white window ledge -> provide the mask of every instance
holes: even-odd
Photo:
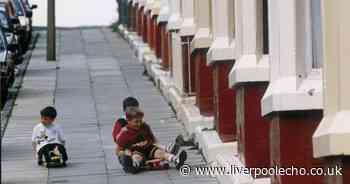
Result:
[[[196,32],[196,28],[195,23],[193,18],[185,18],[185,20],[184,18],[181,26],[180,29],[180,36],[190,36],[195,34]]]
[[[159,13],[159,15],[157,21],[158,24],[162,22],[167,22],[169,18],[169,6],[166,6],[162,7]]]
[[[350,136],[350,111],[349,110],[345,111],[341,111],[325,117],[324,118],[313,136],[313,144],[314,156],[317,158],[322,157],[333,156],[337,156],[350,155],[350,148],[349,144]]]
[[[296,86],[297,81],[297,77],[286,77],[280,78],[270,83],[268,88],[261,102],[262,108],[262,115],[264,116],[268,114],[273,112],[284,111],[312,110],[318,110],[323,109],[322,79],[322,72],[318,71],[313,71],[307,78],[303,80],[298,88]]]
[[[239,83],[248,82],[265,82],[269,81],[269,56],[264,54],[261,58],[257,55],[253,54],[251,55],[243,55],[238,59],[236,61],[233,68],[232,69],[229,76],[229,83],[230,87],[231,87]]]
[[[235,42],[231,43],[230,44],[230,39],[227,37],[217,37],[213,42],[207,54],[207,64],[209,65],[213,64],[217,61],[229,60],[233,60],[237,58],[237,55],[235,49]]]
[[[132,3],[133,7],[134,5],[135,7],[138,2],[139,4],[138,0],[134,0]]]
[[[156,15],[159,15],[161,9],[161,5],[159,0],[158,1],[154,1],[153,5],[151,9],[151,15],[152,17]]]
[[[145,6],[146,4],[146,0],[139,0],[139,8],[141,8]]]
[[[145,5],[144,12],[146,12],[152,10],[153,4],[154,6],[154,1],[152,0],[147,0],[146,4]]]
[[[196,49],[205,48],[209,48],[212,43],[212,37],[210,33],[210,29],[208,28],[199,28],[196,33],[191,43],[191,52],[192,52]]]
[[[172,14],[169,19],[168,22],[167,30],[169,31],[176,30],[180,29],[180,27],[182,23],[182,19],[179,13],[175,13],[177,14]]]

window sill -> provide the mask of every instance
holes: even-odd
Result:
[[[159,15],[157,21],[158,24],[162,22],[167,22],[169,18],[169,8],[167,5],[166,7],[162,7],[159,13]]]
[[[311,72],[309,76],[301,82],[300,86],[296,87],[297,81],[297,77],[284,77],[270,83],[268,88],[261,102],[262,108],[262,115],[264,116],[269,114],[273,112],[286,111],[312,110],[324,109],[323,108],[322,79],[322,73],[315,71],[316,72]]]
[[[237,54],[235,50],[236,45],[235,42],[231,43],[230,42],[228,37],[217,37],[219,38],[215,38],[207,54],[207,64],[209,65],[213,64],[218,61],[221,61],[234,60],[237,58]]]
[[[147,0],[147,2],[145,4],[144,12],[151,11],[153,6],[154,6],[154,0]]]
[[[180,27],[180,36],[190,36],[195,34],[196,30],[196,28],[195,23],[193,18],[184,18],[182,23]]]
[[[321,157],[336,156],[350,155],[350,146],[344,146],[349,144],[350,136],[350,123],[349,125],[350,117],[350,111],[348,110],[346,111],[340,111],[334,114],[330,115],[324,117],[316,131],[313,137],[313,144],[314,156],[317,158]]]
[[[205,48],[209,48],[212,42],[212,39],[209,28],[199,28],[195,35],[191,44],[191,52],[192,52],[197,49]]]
[[[175,13],[177,14],[172,14],[169,19],[168,22],[167,30],[169,31],[181,29],[180,28],[182,21],[182,19],[179,13]]]
[[[139,3],[139,7],[140,9],[146,5],[146,0],[139,0],[138,3]]]
[[[159,15],[161,9],[160,2],[158,1],[154,1],[153,5],[151,9],[151,15],[152,17],[158,15]]]
[[[235,64],[229,75],[229,85],[232,87],[239,83],[250,82],[265,82],[269,81],[269,57],[268,55],[264,55],[260,58],[256,55],[242,55],[235,63]]]

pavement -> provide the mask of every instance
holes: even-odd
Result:
[[[145,112],[145,119],[151,126],[160,143],[165,144],[175,139],[177,135],[182,134],[186,135],[183,124],[177,120],[174,113],[163,97],[147,76],[143,76],[144,66],[137,61],[127,43],[119,36],[108,28],[68,29],[62,29],[57,32],[58,62],[46,62],[46,37],[45,32],[40,32],[40,36],[25,76],[22,87],[19,93],[2,142],[1,158],[2,170],[1,183],[8,184],[64,184],[76,184],[80,183],[89,184],[125,183],[162,184],[188,184],[193,183],[212,184],[217,183],[215,178],[207,176],[181,176],[177,170],[173,169],[158,171],[147,171],[136,175],[126,174],[117,160],[114,152],[115,145],[111,137],[111,132],[115,119],[122,114],[121,104],[123,99],[128,96],[134,96],[139,99],[142,108]],[[58,111],[57,123],[62,124],[67,141],[67,148],[69,159],[68,167],[64,168],[47,169],[36,165],[31,146],[31,135],[32,129],[39,121],[39,110],[48,105],[55,105]],[[188,164],[193,165],[205,165],[205,161],[199,151],[190,147],[185,147],[189,153]]]

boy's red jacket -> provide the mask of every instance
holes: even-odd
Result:
[[[117,141],[116,140],[118,135],[122,128],[126,126],[127,125],[127,121],[123,118],[121,118],[117,120],[114,125],[112,132],[112,136],[115,143],[117,143]]]
[[[153,145],[156,141],[151,129],[148,124],[144,123],[143,123],[141,127],[138,129],[134,129],[130,127],[127,127],[119,133],[118,138],[116,141],[119,147],[126,149],[130,149],[132,150],[134,149],[133,145],[140,142],[147,141],[147,145],[144,146],[144,148],[146,148],[151,145]]]

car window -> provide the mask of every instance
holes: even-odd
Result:
[[[4,38],[5,40],[5,38],[1,32],[0,33],[0,63],[2,62],[6,62],[6,44]]]
[[[3,28],[8,29],[9,27],[7,16],[6,16],[5,12],[4,12],[0,10],[0,23]]]
[[[15,7],[16,15],[19,16],[24,16],[24,14],[25,16],[24,11],[21,4],[20,0],[13,0]]]

